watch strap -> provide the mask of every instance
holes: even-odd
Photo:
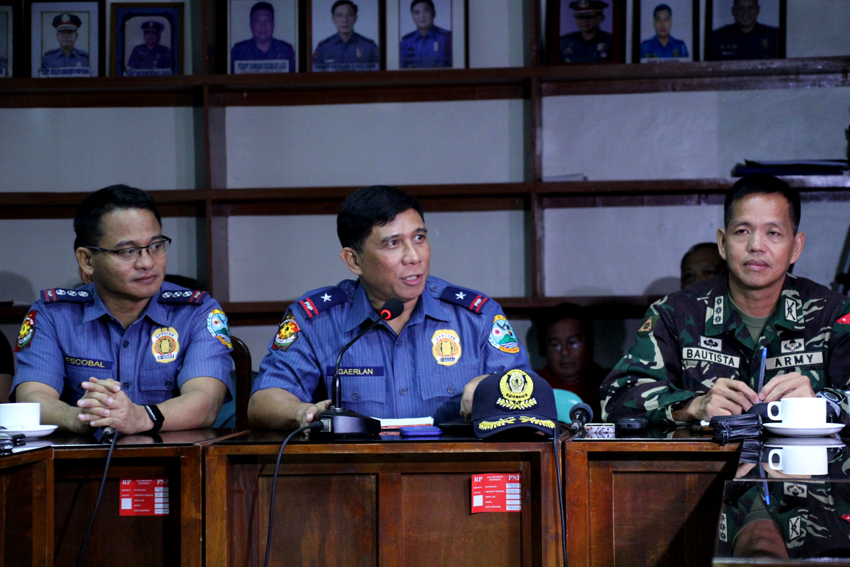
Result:
[[[157,405],[151,405],[143,406],[148,415],[153,422],[153,427],[146,432],[151,433],[155,433],[159,431],[162,427],[164,423],[164,417],[162,413],[159,409]]]

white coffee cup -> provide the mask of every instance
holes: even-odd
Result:
[[[769,402],[767,409],[767,414],[770,419],[780,421],[785,425],[794,426],[815,426],[827,423],[826,400],[822,398],[794,397],[792,398],[784,398],[777,402]]]
[[[824,475],[828,473],[828,447],[824,446],[800,445],[794,445],[770,450],[768,454],[768,466],[772,469],[790,475]]]
[[[40,425],[40,403],[6,403],[0,405],[0,426],[4,427],[8,429],[15,428],[22,429],[36,427]]]

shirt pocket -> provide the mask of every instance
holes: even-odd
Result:
[[[169,399],[179,393],[178,388],[177,376],[181,367],[178,360],[170,363],[160,363],[144,365],[141,370],[138,377],[138,389],[144,395],[145,399],[157,398],[160,402]]]
[[[341,379],[341,397],[343,402],[348,403],[375,403],[386,404],[386,376],[343,376]],[[331,389],[329,393],[330,398],[333,399],[333,380],[332,377],[330,381]]]
[[[437,371],[419,376],[419,385],[421,396],[423,401],[428,401],[443,398],[449,398],[460,397],[466,384],[479,375],[475,366],[459,366],[455,369],[454,365],[451,367],[447,367],[441,371]]]
[[[114,368],[104,368],[112,364],[105,361],[98,361],[86,359],[77,359],[87,364],[87,365],[65,363],[65,388],[74,392],[75,400],[80,398],[87,392],[81,387],[82,382],[88,381],[91,377],[99,380],[114,379]]]

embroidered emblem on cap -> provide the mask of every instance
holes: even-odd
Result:
[[[503,315],[496,315],[493,324],[489,339],[490,344],[494,347],[503,352],[511,353],[515,353],[519,352],[519,344],[510,324]]]
[[[514,410],[520,410],[529,408],[534,406],[538,403],[532,396],[534,385],[528,374],[521,370],[517,369],[508,372],[501,377],[500,384],[501,397],[496,400],[496,404],[507,409]]]
[[[36,328],[36,319],[37,311],[31,309],[25,317],[18,335],[14,351],[16,352],[20,352],[30,347]]]
[[[157,362],[168,363],[176,360],[179,349],[179,333],[172,327],[162,327],[154,330],[152,334],[152,345],[151,350]]]
[[[272,350],[280,350],[284,352],[297,340],[300,329],[291,312],[287,312],[279,326],[278,332],[275,338],[272,346]]]
[[[443,330],[437,330],[433,335],[431,341],[433,346],[432,351],[434,357],[438,364],[448,366],[450,366],[458,362],[462,353],[459,336],[455,331],[448,329]]]
[[[212,336],[218,339],[222,344],[228,348],[232,348],[230,332],[228,326],[228,319],[225,313],[220,309],[214,309],[208,314],[207,327]]]

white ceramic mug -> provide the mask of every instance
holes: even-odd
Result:
[[[824,475],[828,473],[828,454],[826,446],[794,445],[770,450],[768,454],[768,466],[772,469],[790,475]]]
[[[24,429],[40,426],[40,403],[7,403],[5,404],[0,404],[0,426],[8,428],[15,428]]]
[[[821,425],[827,423],[826,400],[822,398],[785,398],[779,401],[768,403],[767,414],[770,419],[781,422],[785,425],[801,427]]]

